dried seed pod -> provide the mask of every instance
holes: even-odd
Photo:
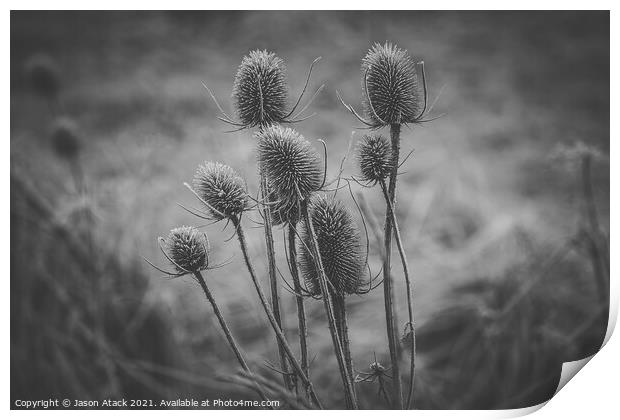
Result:
[[[164,245],[169,258],[172,260],[174,268],[179,274],[184,274],[187,272],[193,273],[201,271],[207,268],[208,264],[208,254],[209,250],[207,238],[205,234],[200,232],[194,227],[183,226],[171,230],[168,236],[164,241]]]
[[[60,89],[59,71],[53,60],[48,55],[36,55],[31,57],[26,64],[26,72],[32,87],[35,92],[36,93],[44,98],[52,100],[56,98]]]
[[[364,135],[357,145],[357,157],[363,181],[374,184],[384,180],[389,176],[393,166],[392,159],[392,152],[390,143],[386,138],[380,135]]]
[[[236,74],[232,94],[238,118],[245,127],[265,126],[269,124],[282,122],[287,115],[286,107],[287,101],[286,71],[284,61],[271,52],[256,50],[250,52],[248,56],[244,56]]]
[[[320,163],[320,157],[312,145],[293,129],[275,125],[271,125],[256,133],[258,143],[257,150],[259,169],[266,178],[284,209],[290,209],[297,205],[298,201],[306,198],[313,192],[318,190],[321,186],[323,178],[323,169]]]
[[[77,158],[81,149],[82,143],[78,133],[77,126],[73,120],[66,118],[60,118],[55,121],[52,129],[51,138],[52,148],[59,157],[69,160],[73,160]]]
[[[209,214],[215,221],[238,216],[248,208],[248,200],[245,182],[230,166],[217,162],[207,162],[199,166],[195,174],[193,182],[194,188],[199,197],[207,204]]]
[[[362,291],[365,260],[362,250],[359,230],[347,208],[339,201],[324,195],[314,196],[311,201],[309,210],[326,276],[333,287],[333,292],[342,296],[346,294],[355,294]],[[313,259],[306,245],[310,242],[309,232],[303,227],[300,235],[302,239],[299,246],[299,263],[308,291],[317,296],[321,294],[318,276]]]
[[[417,72],[413,61],[406,50],[402,50],[390,43],[385,43],[384,45],[376,44],[372,47],[362,61],[362,85],[365,113],[376,127],[392,124],[403,124],[416,122],[423,110],[424,102],[423,94],[419,88]]]

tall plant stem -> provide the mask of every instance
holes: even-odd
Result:
[[[279,327],[284,331],[280,307],[280,301],[278,291],[279,286],[277,280],[274,243],[273,236],[271,214],[268,204],[263,206],[264,218],[264,228],[266,245],[268,260],[268,271],[270,283],[271,303],[275,319]],[[293,390],[294,386],[294,378],[290,374],[285,352],[282,343],[278,339],[278,350],[280,361],[280,365],[283,372],[283,381],[288,390]],[[268,186],[265,178],[262,174],[260,179],[261,189],[261,194],[264,201],[268,200]]]
[[[383,263],[384,291],[384,303],[386,315],[386,329],[390,354],[392,373],[393,373],[392,382],[393,401],[396,409],[403,409],[402,385],[401,381],[399,365],[399,352],[394,309],[394,294],[392,280],[390,273],[391,269],[392,233],[393,229],[392,220],[389,209],[390,203],[394,203],[396,187],[400,145],[400,124],[391,124],[390,128],[392,159],[392,166],[389,179],[388,196],[388,201],[384,229],[384,259]]]
[[[345,399],[348,408],[358,409],[358,405],[356,399],[352,380],[348,375],[346,362],[334,315],[333,305],[330,291],[329,293],[327,276],[325,274],[313,224],[312,225],[308,204],[308,200],[303,200],[300,207],[305,226],[310,238],[309,249],[314,261],[322,296],[335,353],[342,380],[345,393]]]
[[[296,235],[295,226],[289,223],[288,228],[288,247],[290,267],[296,298],[298,321],[299,336],[301,360],[301,367],[307,377],[310,378],[309,367],[307,337],[308,336],[306,319],[304,303],[304,299],[302,295],[302,290],[297,263]],[[308,389],[306,389],[306,394],[308,393]]]
[[[592,155],[589,153],[585,153],[582,158],[581,165],[581,172],[583,196],[585,210],[588,228],[590,232],[590,240],[588,246],[591,257],[593,268],[598,284],[598,290],[600,302],[604,306],[609,305],[609,260],[603,233],[600,227],[594,194],[592,186],[592,172],[591,168],[592,162]]]
[[[290,361],[293,368],[304,385],[309,391],[310,397],[316,406],[321,409],[323,408],[315,392],[312,384],[309,379],[304,373],[299,363],[296,359],[280,327],[277,323],[263,290],[259,282],[248,251],[244,232],[241,225],[240,220],[234,216],[231,220],[234,224],[238,239],[245,263],[262,305],[269,321],[277,337]]]
[[[342,346],[345,359],[345,363],[349,377],[349,380],[352,382],[354,395],[356,397],[355,385],[353,371],[353,363],[351,354],[346,313],[345,298],[343,295],[334,294],[333,299],[334,310],[335,318],[339,336]]]
[[[207,299],[211,305],[230,347],[235,355],[242,369],[251,377],[254,377],[246,361],[223,316],[201,273],[196,271],[194,275],[201,287]],[[253,379],[255,390],[263,400],[268,400],[268,399],[262,387]]]
[[[410,367],[409,386],[405,408],[410,409],[413,401],[413,397],[415,373],[416,347],[415,324],[413,310],[413,305],[412,286],[409,267],[403,244],[401,235],[392,203],[389,199],[388,191],[384,181],[381,181],[381,188],[388,205],[389,214],[391,218],[396,242],[403,268],[406,285],[408,314],[408,326],[410,329],[411,338],[410,357]]]

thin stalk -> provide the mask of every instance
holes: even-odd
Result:
[[[299,336],[301,360],[301,367],[307,377],[310,378],[307,339],[308,334],[304,303],[304,299],[302,295],[302,290],[297,263],[296,235],[295,226],[289,223],[288,238],[288,247],[290,267],[296,298],[298,321]],[[306,388],[306,394],[309,392]]]
[[[236,216],[231,219],[235,227],[238,239],[245,263],[260,300],[261,304],[274,331],[289,359],[293,368],[305,387],[309,390],[310,397],[317,407],[321,409],[323,408],[315,392],[312,384],[309,379],[304,373],[299,363],[296,359],[281,329],[277,323],[274,315],[269,305],[263,290],[259,282],[248,251],[244,232],[241,225],[240,221]]]
[[[355,396],[355,385],[353,371],[353,363],[351,354],[346,313],[345,298],[343,295],[334,294],[333,298],[334,312],[337,327],[342,346],[345,359],[345,362],[349,378],[353,384],[353,391]]]
[[[358,406],[352,381],[348,374],[343,350],[335,321],[331,294],[328,289],[328,281],[324,270],[315,232],[314,227],[311,221],[308,205],[308,200],[301,201],[301,210],[303,219],[311,241],[308,245],[315,264],[326,313],[330,332],[332,337],[332,341],[345,392],[345,398],[348,408],[358,409]]]
[[[414,387],[415,372],[416,350],[415,324],[414,320],[413,307],[412,284],[410,278],[410,272],[408,263],[404,248],[400,231],[392,204],[389,200],[388,192],[384,181],[381,181],[381,188],[387,203],[389,212],[392,222],[396,242],[403,268],[406,285],[408,314],[409,320],[408,325],[411,330],[410,367],[409,385],[406,404],[406,409],[410,409],[412,404]]]
[[[193,275],[194,275],[201,287],[207,299],[211,305],[226,338],[230,347],[235,355],[242,369],[251,377],[254,377],[238,345],[235,340],[227,323],[219,309],[214,298],[209,289],[201,273],[196,271]],[[259,395],[264,400],[269,400],[266,395],[262,387],[254,379],[254,388]]]
[[[281,330],[283,325],[280,307],[280,301],[278,291],[279,286],[277,280],[274,243],[273,236],[271,214],[268,204],[263,206],[264,218],[264,228],[268,262],[268,271],[270,283],[271,300],[271,304],[276,322]],[[294,379],[289,372],[289,368],[286,357],[285,351],[281,342],[278,339],[278,350],[281,369],[283,373],[283,381],[288,390],[292,390],[295,388]],[[265,176],[261,175],[260,183],[261,187],[261,193],[263,200],[268,201],[268,188]]]
[[[394,202],[396,187],[400,146],[400,124],[391,124],[390,129],[392,152],[392,167],[389,179],[388,199],[385,222],[384,235],[384,247],[385,251],[384,256],[383,267],[384,303],[386,315],[386,329],[391,361],[391,366],[393,374],[392,379],[392,391],[394,395],[393,401],[396,409],[403,409],[402,385],[401,381],[399,365],[399,347],[397,338],[394,305],[394,294],[392,280],[390,273],[391,268],[392,234],[393,227],[389,209],[390,203]]]
[[[597,279],[599,292],[599,297],[603,305],[608,305],[609,293],[609,262],[606,249],[602,249],[601,244],[604,244],[602,231],[599,223],[594,194],[592,186],[592,173],[591,169],[592,157],[591,153],[587,153],[582,157],[581,168],[581,172],[583,196],[587,222],[592,238],[590,242],[589,249],[593,263],[593,270]]]

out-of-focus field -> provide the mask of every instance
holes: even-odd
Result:
[[[360,61],[372,43],[390,40],[426,63],[431,102],[440,94],[431,115],[446,114],[435,121],[403,130],[403,152],[416,151],[402,168],[398,194],[398,212],[415,284],[415,309],[420,357],[414,401],[417,408],[513,408],[539,403],[553,394],[563,362],[592,354],[602,342],[606,325],[601,321],[595,259],[581,241],[564,245],[586,226],[580,160],[570,147],[580,142],[598,152],[591,164],[594,202],[608,250],[609,238],[609,13],[302,12],[124,13],[12,12],[11,17],[11,399],[136,397],[163,398],[253,396],[246,388],[216,382],[216,376],[233,373],[237,366],[197,285],[188,278],[164,280],[140,259],[143,255],[165,267],[155,239],[179,224],[203,224],[175,203],[197,204],[183,185],[205,159],[228,163],[245,176],[252,193],[258,185],[252,132],[224,133],[231,128],[216,119],[218,111],[200,82],[206,82],[229,111],[233,77],[243,55],[256,48],[270,49],[286,60],[292,101],[300,91],[312,59],[322,55],[310,87],[327,86],[310,109],[318,115],[295,126],[308,139],[325,139],[329,148],[329,173],[334,176],[352,135],[356,141],[364,132],[336,99],[336,88],[349,102],[360,104]],[[220,224],[205,228],[212,242],[214,262],[234,257],[232,264],[207,273],[207,280],[254,368],[270,374],[262,362],[278,360],[275,343],[244,268],[232,230]],[[48,104],[32,92],[24,68],[34,54],[51,56],[61,73],[61,113],[75,119],[85,143],[81,163],[89,186],[87,202],[77,196],[68,165],[52,152],[48,134],[54,118]],[[366,370],[374,355],[388,366],[381,287],[369,295],[349,298],[349,326],[356,369]],[[341,388],[321,302],[308,301],[312,379],[328,407],[343,407]],[[266,288],[266,263],[262,233],[246,218],[252,255]],[[297,347],[294,297],[282,290],[290,341]],[[383,407],[374,384],[359,384],[361,404],[366,408]],[[400,265],[394,260],[400,323],[406,314]],[[385,212],[378,189],[362,191],[379,220]],[[379,250],[374,240],[370,262],[375,274],[380,269]],[[285,277],[282,232],[277,230],[278,256]],[[347,160],[345,175],[356,174],[354,159]],[[338,195],[354,208],[346,190]]]

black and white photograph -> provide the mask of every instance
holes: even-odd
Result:
[[[10,224],[10,257],[6,256],[10,290],[10,410],[515,410],[545,405],[565,383],[564,363],[596,357],[607,339],[614,299],[610,292],[610,74],[610,10],[182,10],[10,10],[10,154]]]

